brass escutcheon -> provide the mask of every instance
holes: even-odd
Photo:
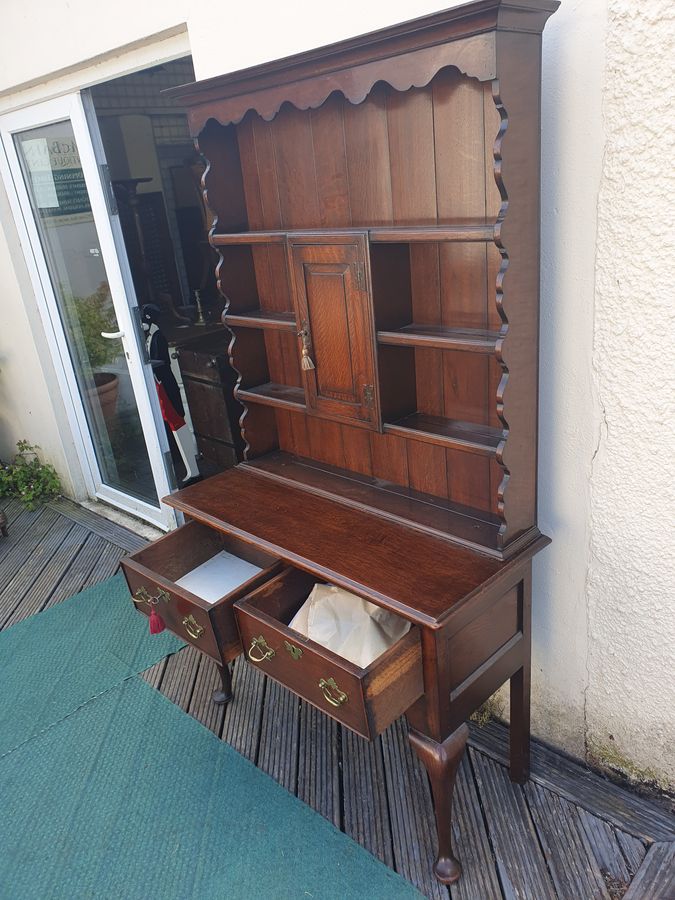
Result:
[[[146,603],[150,605],[156,605],[161,601],[167,603],[171,600],[170,596],[167,592],[160,588],[157,589],[156,595],[150,595],[144,586],[141,586],[135,593],[133,597],[134,602],[138,604],[142,603]]]
[[[197,640],[203,635],[205,628],[197,622],[193,615],[191,613],[181,621],[187,633],[192,639]]]
[[[275,651],[267,643],[263,636],[261,635],[253,638],[250,646],[248,650],[248,656],[251,661],[259,663],[271,658],[275,655]],[[259,650],[260,655],[254,655],[254,651]]]
[[[286,649],[291,656],[293,660],[299,660],[302,655],[302,649],[294,645],[287,640],[285,640],[284,643]]]
[[[321,678],[318,684],[326,700],[334,707],[339,707],[348,700],[348,695],[337,687],[336,680],[332,677],[328,679]]]

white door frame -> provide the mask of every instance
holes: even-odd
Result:
[[[13,139],[14,133],[68,119],[72,124],[119,328],[143,432],[159,499],[172,491],[168,444],[150,365],[144,362],[143,350],[133,311],[137,304],[118,217],[109,214],[99,168],[103,153],[97,126],[87,119],[86,103],[78,91],[0,116],[0,136],[4,152],[0,152],[0,174],[4,180],[54,365],[74,443],[86,485],[91,496],[105,501],[165,529],[175,527],[175,512],[161,502],[157,507],[103,484],[45,258]]]

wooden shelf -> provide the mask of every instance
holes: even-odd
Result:
[[[500,521],[497,516],[382,480],[283,452],[276,452],[242,464],[261,474],[346,505],[375,512],[387,518],[490,555],[498,556],[497,543]]]
[[[268,312],[261,310],[253,310],[242,313],[234,314],[224,314],[224,322],[227,326],[257,328],[295,332],[297,330],[295,314],[291,312]]]
[[[489,426],[472,424],[455,420],[418,413],[413,413],[393,423],[385,423],[383,427],[384,432],[443,446],[474,452],[485,455],[493,455],[505,437],[503,430]]]
[[[210,241],[213,246],[221,246],[237,244],[284,244],[287,232],[279,231],[261,231],[259,232],[243,232],[215,235],[211,235]]]
[[[500,337],[498,332],[484,330],[451,328],[429,325],[411,324],[394,331],[377,331],[377,337],[378,343],[387,345],[442,349],[456,349],[470,352],[487,353],[494,352],[496,344]]]
[[[402,226],[380,227],[369,229],[369,238],[372,243],[440,242],[456,241],[461,242],[486,242],[493,241],[495,237],[496,223],[478,220],[473,222],[469,221],[455,224],[447,224],[435,226]]]
[[[305,411],[305,401],[303,388],[273,383],[267,383],[256,387],[245,389],[237,388],[236,397],[242,402],[248,402],[300,411]]]
[[[328,229],[313,229],[285,231],[280,230],[267,231],[242,232],[212,235],[210,241],[213,246],[224,246],[238,244],[284,244],[288,235],[334,235],[354,233],[367,233],[370,243],[444,242],[452,241],[463,242],[489,242],[494,240],[497,223],[491,220],[477,219],[432,226],[412,225],[340,228]]]

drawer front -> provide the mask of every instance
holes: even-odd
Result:
[[[160,597],[156,609],[167,627],[178,636],[219,662],[228,662],[242,651],[233,609],[234,601],[257,588],[277,574],[283,565],[279,560],[267,553],[244,542],[232,535],[225,535],[203,524],[191,521],[181,527],[144,547],[122,560],[122,568],[138,610],[149,617],[151,608],[146,598]],[[208,603],[176,583],[187,573],[217,554],[221,550],[225,550],[257,566],[261,570],[247,581],[213,603]]]
[[[197,351],[189,350],[183,347],[178,349],[178,356],[181,372],[184,376],[191,377],[213,382],[227,381],[228,377],[227,341],[224,341],[223,350],[219,352]]]
[[[293,631],[282,622],[272,617],[280,607],[277,594],[299,588],[294,576],[298,575],[307,594],[314,579],[296,570],[286,570],[255,592],[235,603],[235,611],[243,648],[248,661],[330,716],[361,735],[371,739],[384,730],[423,694],[423,680],[420,636],[417,628],[413,628],[404,638],[366,669],[362,669]]]
[[[198,449],[203,459],[217,467],[220,472],[236,465],[238,461],[236,449],[231,445],[203,435],[197,432],[195,435],[197,443]]]
[[[146,616],[150,616],[151,604],[142,599],[146,594],[153,598],[158,596],[162,599],[154,606],[167,628],[180,638],[193,645],[220,663],[221,658],[210,614],[189,600],[179,588],[162,578],[153,578],[151,573],[143,571],[142,567],[137,568],[134,562],[128,558],[122,561],[122,567],[136,608]]]
[[[207,437],[213,437],[225,442],[234,443],[233,435],[228,406],[225,393],[227,388],[214,384],[208,384],[186,378],[184,385],[194,427],[196,432]]]

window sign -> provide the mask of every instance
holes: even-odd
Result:
[[[57,217],[61,224],[73,224],[89,220],[91,216],[91,209],[76,142],[65,133],[63,137],[29,139],[23,142],[25,157],[33,188],[35,200],[41,216],[48,225]]]

